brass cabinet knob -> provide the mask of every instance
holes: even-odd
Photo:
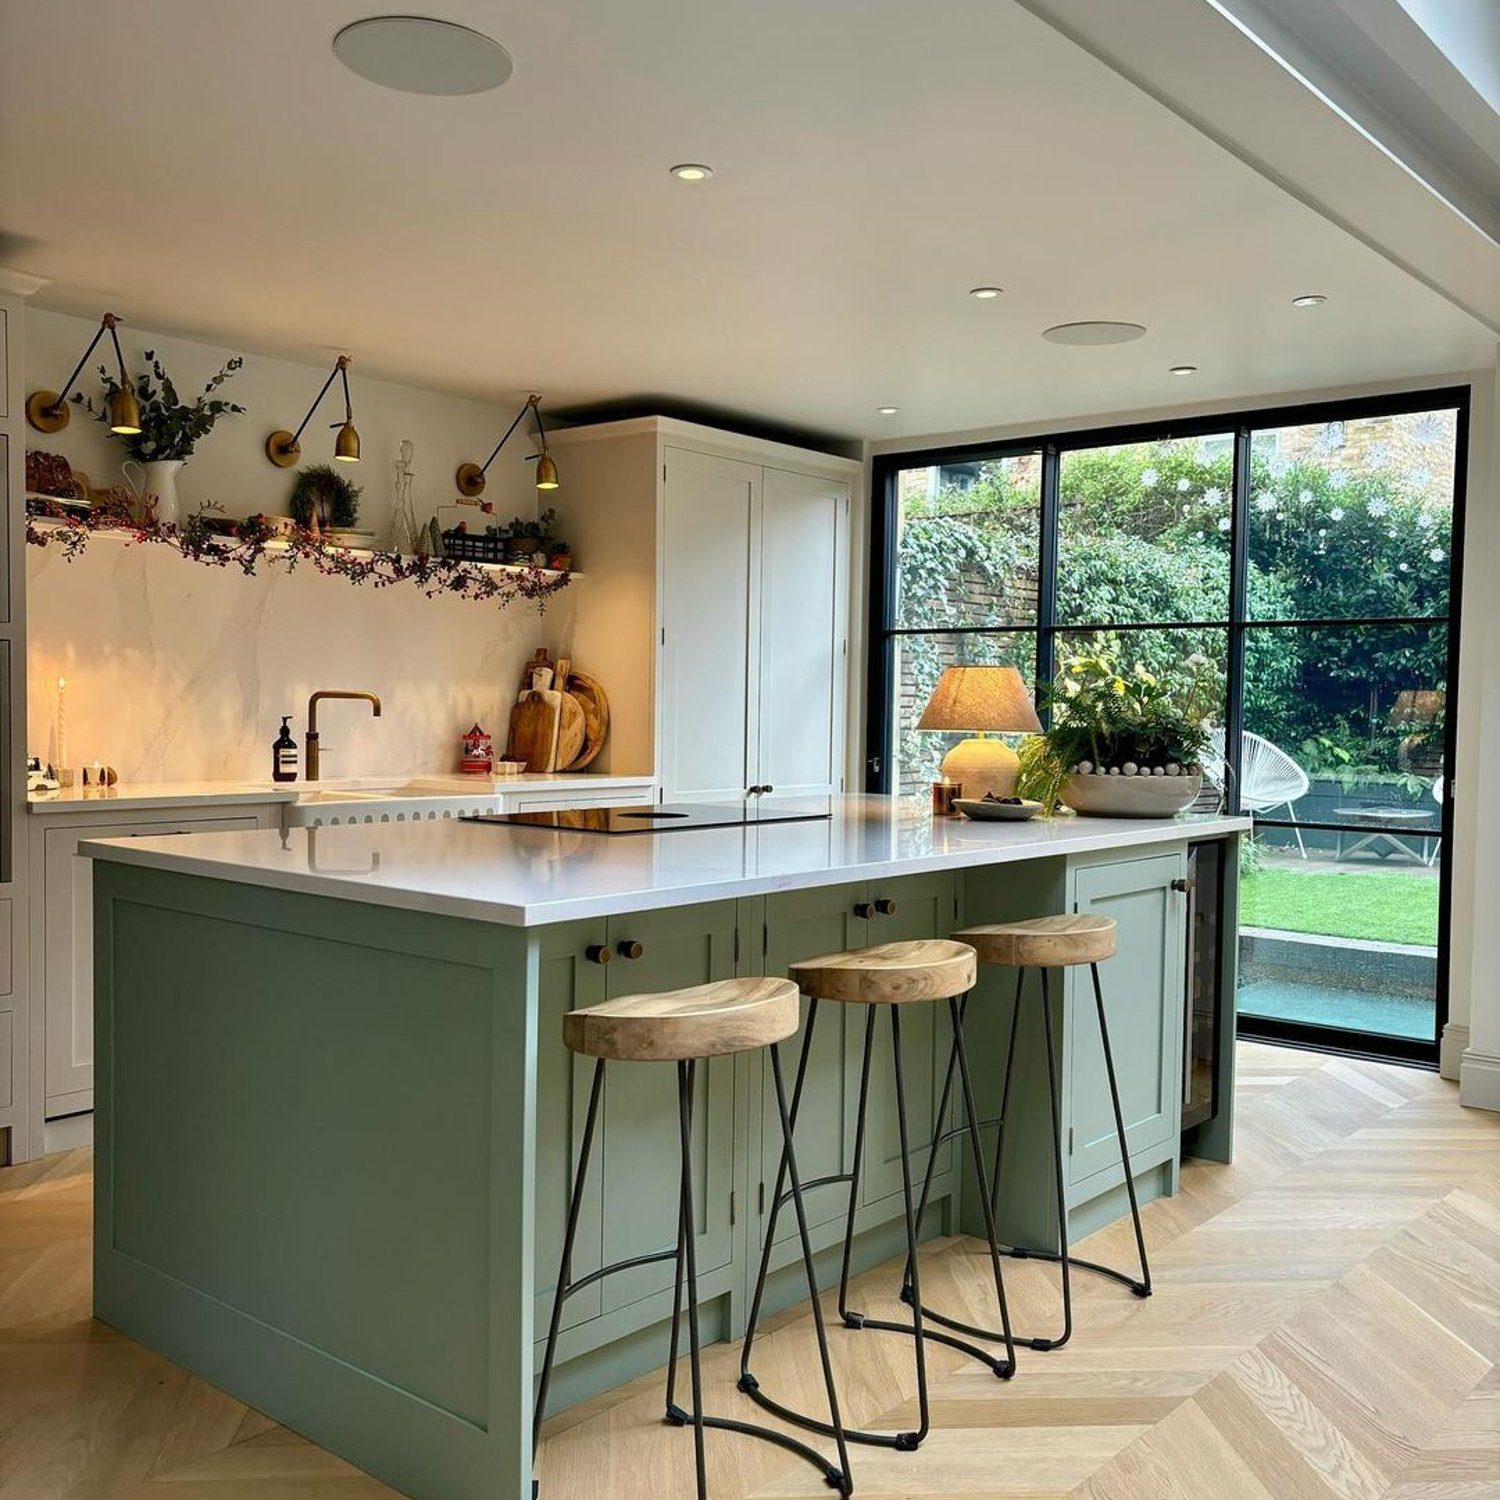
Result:
[[[1183,893],[1187,893],[1191,891],[1192,887],[1192,881],[1184,878],[1176,878],[1171,881],[1171,889],[1176,892]]]
[[[867,920],[875,916],[875,907],[869,902],[859,902],[854,905],[853,914],[858,918]]]
[[[643,953],[643,945],[637,940],[622,939],[617,942],[616,950],[621,957],[631,960],[639,959]]]
[[[874,903],[876,914],[893,917],[897,910],[897,903],[893,900],[886,898],[880,898]]]
[[[585,948],[585,957],[589,962],[602,965],[607,964],[611,958],[611,951],[607,945],[599,944],[591,944]]]

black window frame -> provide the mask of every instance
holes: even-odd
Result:
[[[1408,624],[1443,625],[1448,636],[1444,762],[1449,774],[1440,810],[1438,947],[1434,1037],[1427,1041],[1248,1015],[1238,1015],[1238,1034],[1314,1048],[1435,1067],[1449,1011],[1452,886],[1453,781],[1458,739],[1463,567],[1467,512],[1467,478],[1472,386],[1460,383],[1352,398],[1337,398],[1038,434],[1001,440],[882,452],[872,458],[866,667],[865,786],[872,793],[889,792],[892,772],[887,751],[894,739],[896,641],[903,636],[1035,632],[1037,683],[1054,679],[1057,635],[1091,628],[1118,631],[1171,629],[1195,625],[1228,631],[1226,741],[1230,759],[1229,806],[1238,813],[1239,758],[1244,726],[1245,643],[1250,629],[1348,627]],[[1404,415],[1435,409],[1456,410],[1448,611],[1442,616],[1258,620],[1247,615],[1249,491],[1253,434],[1271,428]],[[1230,547],[1230,585],[1226,620],[1059,626],[1056,616],[1061,457],[1072,450],[1223,435],[1233,435]],[[992,460],[1039,453],[1041,466],[1037,618],[1034,625],[955,627],[945,630],[897,625],[897,474],[904,469]],[[1283,820],[1256,819],[1266,827],[1292,826]]]

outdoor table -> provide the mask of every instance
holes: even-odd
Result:
[[[1381,806],[1347,806],[1334,809],[1337,820],[1370,830],[1354,836],[1355,829],[1340,829],[1335,860],[1342,861],[1367,848],[1383,860],[1393,853],[1403,854],[1418,863],[1427,864],[1427,841],[1437,833],[1431,826],[1430,814],[1424,809]]]

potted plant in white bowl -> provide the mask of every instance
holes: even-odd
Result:
[[[1049,813],[1060,803],[1081,814],[1122,817],[1169,817],[1190,805],[1202,789],[1202,761],[1210,743],[1210,709],[1216,698],[1216,674],[1207,659],[1196,653],[1185,660],[1182,680],[1170,686],[1140,663],[1125,668],[1107,654],[1075,658],[1066,665],[1044,698],[1052,713],[1052,727],[1023,746],[1019,792],[1044,803]]]

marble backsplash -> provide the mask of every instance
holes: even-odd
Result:
[[[212,778],[267,778],[280,715],[289,714],[300,746],[308,694],[318,688],[365,688],[381,695],[384,715],[374,720],[363,704],[326,704],[321,713],[324,777],[454,770],[459,736],[476,719],[501,740],[523,664],[535,648],[565,638],[581,579],[539,616],[534,608],[426,598],[413,584],[375,590],[304,570],[288,575],[277,570],[253,577],[192,562],[166,550],[95,537],[83,555],[69,562],[57,549],[28,548],[28,751],[55,760],[58,678],[66,678],[66,744],[73,765],[102,760],[130,781]]]

